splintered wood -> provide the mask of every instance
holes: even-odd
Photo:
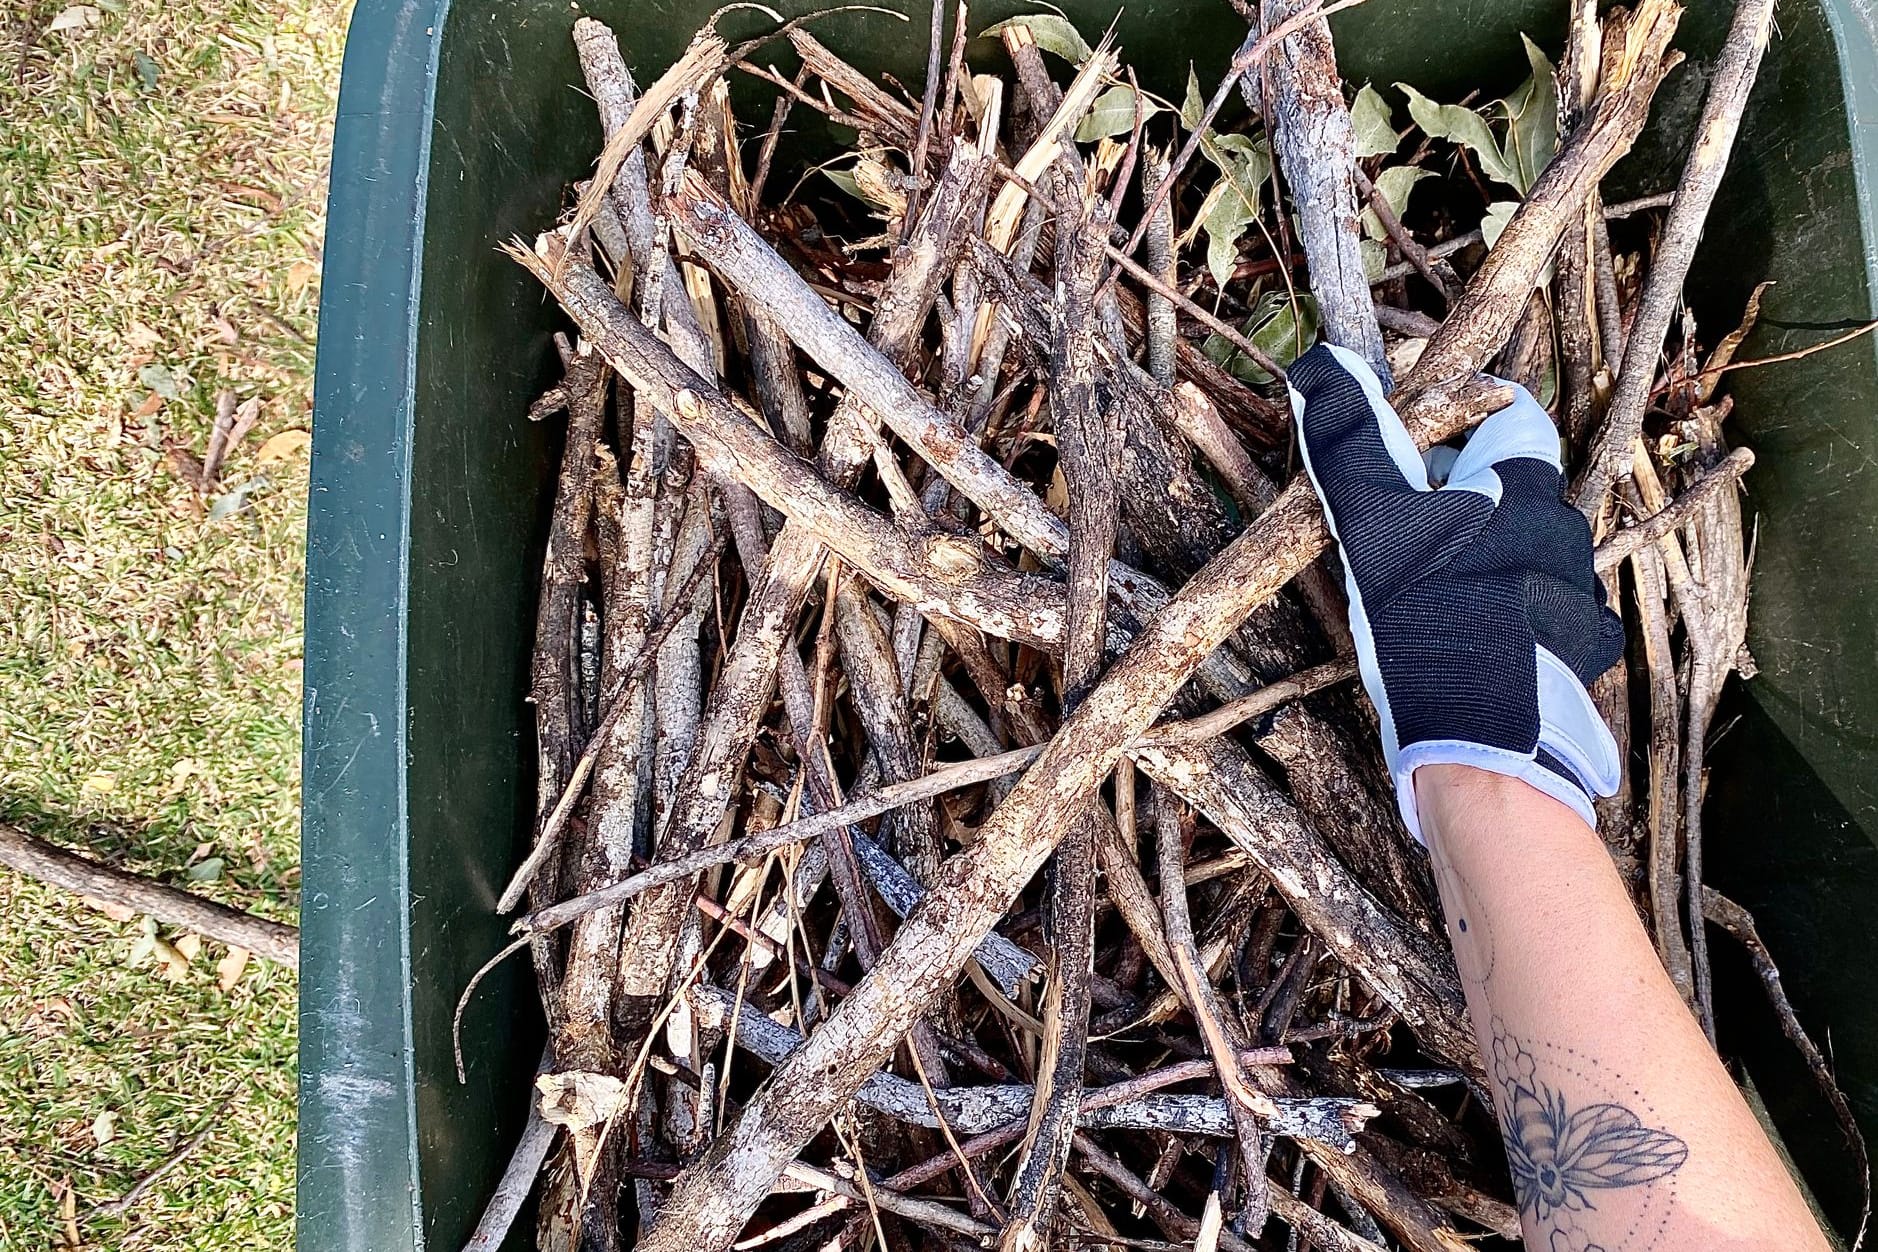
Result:
[[[1597,564],[1638,645],[1597,691],[1631,763],[1603,831],[1692,1006],[1713,1021],[1701,917],[1754,931],[1699,881],[1705,738],[1727,675],[1753,672],[1744,646],[1751,530],[1718,378],[1755,316],[1723,340],[1670,313],[1751,81],[1771,4],[1745,3],[1682,188],[1607,223],[1599,183],[1637,138],[1675,54],[1673,0],[1575,16],[1561,72],[1534,47],[1527,84],[1463,125],[1417,93],[1418,143],[1381,92],[1344,86],[1320,0],[1267,0],[1223,82],[1177,106],[1144,90],[1111,38],[1091,46],[1054,14],[994,26],[1006,76],[967,63],[968,13],[934,7],[924,90],[875,77],[800,24],[734,48],[709,29],[642,93],[611,30],[583,17],[571,31],[606,142],[561,224],[507,248],[567,312],[562,381],[529,416],[566,423],[539,587],[535,668],[537,843],[504,892],[551,1026],[532,1118],[476,1237],[496,1247],[535,1177],[542,1249],[1165,1246],[1454,1252],[1519,1228],[1425,857],[1402,827],[1360,688],[1321,511],[1293,467],[1283,369],[1321,334],[1370,358],[1423,447],[1454,438],[1525,385],[1560,416],[1601,542]],[[791,124],[817,112],[856,136],[849,153],[794,153]],[[749,75],[776,89],[773,116],[733,118],[726,75]],[[1252,116],[1221,120],[1236,85]],[[1670,204],[1658,256],[1648,227]]]

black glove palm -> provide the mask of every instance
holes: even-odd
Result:
[[[1486,420],[1455,458],[1445,487],[1431,489],[1424,462],[1365,362],[1340,348],[1319,347],[1298,360],[1288,373],[1305,461],[1343,554],[1360,670],[1382,722],[1385,749],[1405,819],[1419,837],[1411,781],[1417,766],[1434,763],[1465,764],[1522,779],[1594,821],[1589,795],[1614,793],[1619,769],[1615,745],[1585,687],[1622,655],[1623,631],[1593,570],[1589,529],[1583,517],[1563,502],[1557,433],[1545,411],[1521,388],[1513,405]]]

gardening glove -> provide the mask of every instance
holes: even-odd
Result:
[[[1573,808],[1588,824],[1596,825],[1590,795],[1614,795],[1621,773],[1616,745],[1586,689],[1623,654],[1623,631],[1594,572],[1589,524],[1564,502],[1558,433],[1544,409],[1517,385],[1514,402],[1483,422],[1458,454],[1438,448],[1430,459],[1448,468],[1445,486],[1431,487],[1426,464],[1369,366],[1350,350],[1320,345],[1289,367],[1289,388],[1305,464],[1342,553],[1361,677],[1380,717],[1384,749],[1407,828],[1422,839],[1412,791],[1414,770],[1435,762],[1467,765],[1519,779]]]

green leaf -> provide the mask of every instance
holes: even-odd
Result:
[[[1103,138],[1132,133],[1136,111],[1136,94],[1129,86],[1117,85],[1100,94],[1093,103],[1090,111],[1079,124],[1074,137],[1077,142],[1092,142]],[[1151,116],[1158,109],[1153,103],[1144,99],[1144,116]]]
[[[1073,25],[1061,15],[1045,13],[1020,15],[999,23],[981,32],[981,37],[996,37],[1009,28],[1018,27],[1027,28],[1037,46],[1079,67],[1092,55],[1092,49]]]
[[[1355,132],[1356,146],[1355,155],[1358,159],[1393,154],[1400,143],[1402,133],[1394,128],[1391,108],[1374,86],[1366,84],[1357,94],[1351,108],[1351,117]]]
[[[1432,171],[1410,166],[1395,166],[1383,170],[1376,176],[1375,183],[1385,202],[1399,220],[1405,210],[1413,187],[1423,179],[1432,176]],[[1370,209],[1365,209],[1362,215],[1363,230],[1371,239],[1380,241],[1386,238],[1386,231],[1376,213]]]
[[[1558,124],[1559,104],[1555,68],[1531,39],[1522,35],[1532,75],[1509,96],[1498,102],[1509,122],[1504,147],[1505,158],[1515,177],[1514,186],[1524,196],[1556,153],[1559,141]]]
[[[1202,206],[1204,213],[1202,224],[1208,237],[1207,258],[1208,269],[1218,286],[1224,287],[1236,262],[1238,241],[1256,217],[1256,210],[1238,192],[1229,178],[1223,177]]]
[[[1489,205],[1481,226],[1483,239],[1489,249],[1496,245],[1519,205],[1518,201],[1499,201]]]
[[[151,362],[144,365],[138,371],[139,381],[151,391],[167,400],[176,400],[181,393],[181,384],[174,373],[167,367],[160,363]]]
[[[144,92],[153,93],[157,90],[159,75],[159,67],[153,59],[141,50],[133,52],[133,62],[141,81]]]
[[[226,866],[224,858],[211,856],[188,866],[185,871],[186,880],[193,883],[218,882],[223,876]]]
[[[850,195],[858,199],[866,200],[853,171],[848,169],[824,168],[821,173],[837,186]]]
[[[1201,150],[1220,169],[1221,178],[1203,203],[1200,218],[1208,236],[1207,265],[1217,285],[1224,286],[1236,262],[1238,240],[1259,215],[1260,188],[1271,172],[1271,158],[1267,146],[1243,135],[1218,135],[1208,132],[1202,135]]]
[[[1365,238],[1360,241],[1360,247],[1366,278],[1373,283],[1379,280],[1388,266],[1388,253],[1384,245],[1375,239]]]
[[[1236,196],[1244,202],[1247,212],[1253,215],[1257,212],[1262,185],[1271,175],[1272,159],[1267,145],[1248,136],[1237,134],[1221,135],[1210,132],[1202,135],[1201,150],[1220,171]]]
[[[1281,366],[1288,366],[1315,341],[1319,329],[1316,300],[1308,294],[1299,295],[1295,305],[1285,291],[1272,291],[1259,298],[1244,326],[1243,333],[1256,347]],[[1260,384],[1272,381],[1272,377],[1223,338],[1215,334],[1204,342],[1203,349],[1209,357],[1247,383]]]
[[[1180,115],[1183,126],[1190,132],[1197,129],[1204,114],[1206,98],[1201,92],[1196,72],[1190,64],[1186,93],[1180,108]]]
[[[1429,135],[1462,145],[1475,154],[1484,175],[1518,189],[1517,173],[1503,156],[1499,145],[1485,119],[1472,110],[1458,105],[1446,105],[1435,102],[1406,84],[1398,83],[1398,87],[1407,95],[1411,118]]]

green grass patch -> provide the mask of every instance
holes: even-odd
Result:
[[[278,919],[294,918],[298,890],[299,718],[306,449],[310,393],[327,154],[345,16],[345,0],[29,3],[0,20],[0,495],[0,815],[46,837]],[[85,1247],[218,1249],[291,1246],[295,987],[290,974],[256,963],[224,990],[213,943],[180,969],[148,953],[138,921],[120,922],[10,875],[0,879],[0,1249],[64,1247],[68,1200]],[[206,493],[185,479],[189,457],[204,455],[220,397],[259,403],[258,420]],[[93,1215],[212,1121],[205,1142],[122,1217]]]

